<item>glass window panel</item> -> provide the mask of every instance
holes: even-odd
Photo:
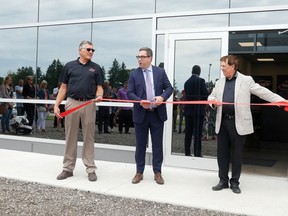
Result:
[[[259,53],[263,52],[268,53],[274,52],[279,53],[288,52],[288,39],[287,35],[278,33],[285,30],[274,30],[273,31],[269,31],[247,32],[234,32],[230,33],[229,38],[229,52],[232,53],[240,53],[238,52],[246,53],[251,53],[251,52],[255,53],[259,52]]]
[[[52,76],[50,72],[48,77],[46,76],[48,67],[52,64],[54,60],[59,60],[62,65],[70,61],[77,59],[79,55],[78,52],[78,46],[82,40],[90,40],[91,34],[91,24],[81,24],[79,25],[58,26],[46,27],[39,28],[38,62],[41,72],[44,77],[38,77],[37,83],[39,84],[41,79],[46,79],[48,83],[48,88],[51,98],[53,98],[53,89],[57,86],[59,75],[62,70],[61,66],[57,67],[59,72],[57,74],[56,69]],[[55,122],[58,123],[58,127],[54,129],[54,114],[50,112],[48,117],[46,120],[46,128],[47,132],[43,132],[35,130],[34,135],[36,137],[65,140],[65,135],[64,128],[61,128],[60,122]],[[80,134],[79,140],[83,141],[82,140],[82,136]]]
[[[34,0],[17,1],[5,0],[1,0],[0,15],[0,25],[16,24],[21,23],[28,23],[35,22],[37,21],[38,7],[38,2]],[[26,6],[29,5],[29,7]]]
[[[277,12],[267,12],[251,13],[231,14],[230,21],[230,25],[233,26],[242,26],[249,25],[247,26],[254,25],[264,25],[283,24],[287,24],[288,11],[279,11]]]
[[[179,17],[163,18],[159,18],[158,21],[157,26],[158,30],[175,29],[194,28],[215,27],[219,27],[228,26],[228,15],[207,15],[203,16],[197,16]]]
[[[136,56],[140,47],[146,46],[151,47],[151,38],[152,32],[151,27],[152,23],[151,19],[147,19],[143,20],[123,21],[112,22],[98,23],[93,23],[93,38],[95,49],[95,57],[107,71],[111,67],[114,59],[116,59],[120,63],[124,62],[127,68],[133,68],[138,67]]]
[[[182,92],[184,88],[184,83],[191,77],[192,67],[198,64],[201,68],[201,73],[200,77],[205,79],[206,84],[209,89],[212,89],[215,84],[216,80],[220,78],[220,73],[221,73],[219,60],[220,58],[221,39],[198,39],[196,40],[183,40],[175,41],[175,54],[174,77],[174,100],[179,100],[183,96]],[[174,107],[175,115],[170,118],[173,119],[172,150],[172,154],[180,155],[184,155],[185,123],[185,116],[183,120],[183,116],[181,110],[183,110],[183,106]],[[203,128],[203,138],[205,138],[202,143],[202,154],[205,156],[216,156],[216,144],[214,139],[214,129],[213,125],[215,120],[211,114],[208,125],[208,112],[207,115],[207,120]],[[179,97],[175,97],[176,94]]]
[[[176,0],[156,0],[156,11],[157,13],[168,12],[175,12],[193,10],[202,10],[211,9],[228,8],[229,6],[229,0],[226,0],[210,1],[208,5],[207,2],[200,0],[192,0],[194,1],[188,0],[180,0],[182,1]]]
[[[92,16],[92,0],[73,0],[71,3],[71,0],[48,0],[50,1],[45,0],[41,0],[40,5],[40,18],[39,16],[40,21],[50,21],[63,20],[76,19],[80,19],[91,18]]]
[[[97,23],[93,23],[93,41],[96,49],[95,54],[96,61],[102,66],[104,66],[106,73],[106,79],[109,79],[109,72],[116,60],[121,67],[123,62],[127,70],[130,70],[138,67],[136,56],[140,47],[146,46],[151,47],[151,38],[152,32],[151,28],[152,22],[149,18],[144,20],[122,21],[113,22]],[[119,134],[117,124],[113,126],[113,133],[109,134],[96,134],[96,138],[97,143],[103,143],[121,145],[129,145],[127,146],[135,145],[135,134],[134,129],[132,126],[129,131],[131,134],[120,133]],[[110,83],[112,88],[120,88],[117,83],[121,83],[119,76],[114,82],[114,85]],[[117,111],[118,107],[112,110]],[[96,133],[98,133],[98,127],[97,126]]]
[[[6,54],[1,56],[0,71],[0,77],[5,77],[9,74],[12,74],[12,84],[14,91],[16,86],[18,83],[19,79],[25,80],[28,72],[35,73],[36,69],[36,46],[37,28],[24,28],[18,29],[0,30],[0,38],[3,38],[0,42],[1,52]],[[12,113],[13,117],[17,116],[16,103]],[[10,124],[10,129],[14,130]]]
[[[279,5],[283,5],[287,4],[287,0],[276,0],[278,1],[272,0],[266,0],[250,1],[245,1],[245,4],[242,3],[244,3],[243,0],[231,0],[231,6],[232,8],[239,7],[253,7],[268,6]]]
[[[143,14],[149,14],[154,13],[154,1],[145,1],[125,0],[118,1],[112,0],[106,0],[104,1],[94,0],[94,10],[93,17],[122,16],[128,15]]]
[[[263,45],[262,46],[258,46],[257,49],[258,52],[276,52],[280,53],[283,52],[287,53],[288,51],[288,36],[284,34],[281,34],[279,35],[278,31],[273,31],[275,32],[269,32],[257,33],[257,42],[259,42]]]
[[[82,40],[90,40],[91,36],[91,24],[81,24],[77,25],[58,26],[46,27],[41,27],[39,31],[39,47],[38,56],[39,54],[38,64],[44,74],[47,69],[54,59],[58,60],[59,58],[60,62],[67,63],[68,61],[75,60],[78,56],[78,46]]]
[[[7,75],[9,72],[16,73],[18,68],[27,67],[32,67],[35,71],[36,61],[35,55],[36,51],[36,40],[37,32],[36,28],[26,28],[22,29],[18,29],[0,30],[0,38],[3,38],[0,41],[1,52],[6,54],[1,56],[1,61],[0,66],[1,64],[0,76],[3,77]]]
[[[255,47],[254,49],[256,39],[255,38],[255,34],[251,33],[243,32],[233,32],[229,34],[229,53],[234,52],[250,52],[254,51]]]
[[[164,52],[165,52],[164,48],[165,44],[163,43],[165,43],[164,39],[165,41],[165,36],[163,35],[157,35],[156,42],[156,50],[155,54],[156,58],[156,65],[158,65],[162,62],[164,62]]]

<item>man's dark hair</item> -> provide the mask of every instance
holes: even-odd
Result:
[[[200,75],[201,71],[201,70],[200,66],[196,65],[194,65],[192,69],[192,74],[199,75]]]
[[[152,49],[151,49],[147,47],[143,47],[139,49],[139,53],[141,51],[146,51],[147,56],[152,57],[153,56],[153,52]]]

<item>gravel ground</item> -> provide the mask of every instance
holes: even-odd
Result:
[[[94,215],[101,216],[130,216],[134,215],[147,216],[154,215],[160,216],[164,215],[191,216],[195,215],[200,216],[231,216],[236,214],[231,214],[220,212],[190,208],[186,207],[140,200],[98,194],[89,192],[50,186],[36,183],[26,182],[8,179],[4,178],[0,178],[0,202],[1,216],[18,216],[22,215],[29,216],[35,215],[42,216],[81,216],[90,216]]]

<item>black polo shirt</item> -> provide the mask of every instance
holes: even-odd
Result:
[[[234,103],[235,95],[235,86],[237,75],[237,71],[232,78],[230,80],[226,78],[225,86],[224,88],[223,97],[222,101],[225,102]],[[235,112],[234,104],[232,105],[223,105],[222,109],[222,113],[225,115],[226,114],[232,115],[236,113]]]
[[[67,63],[64,67],[59,79],[59,83],[60,82],[67,84],[67,97],[78,99],[92,99],[96,97],[97,86],[103,84],[102,71],[101,67],[97,64],[91,61],[89,61],[85,64],[80,63],[79,58],[78,59]]]

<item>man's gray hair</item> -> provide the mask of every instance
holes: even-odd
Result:
[[[85,40],[83,40],[79,45],[79,49],[86,47],[84,46],[88,44],[92,46],[93,46],[92,42]]]

